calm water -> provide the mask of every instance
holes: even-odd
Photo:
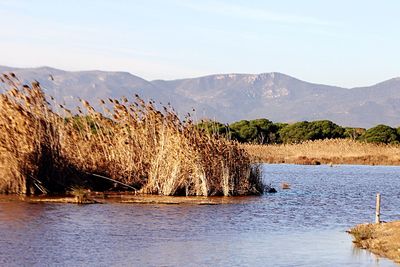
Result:
[[[399,175],[400,167],[343,166],[264,165],[265,180],[278,187],[283,180],[293,185],[291,190],[280,190],[275,194],[268,194],[261,197],[238,198],[233,204],[207,206],[191,205],[163,205],[117,204],[92,205],[54,204],[32,204],[0,200],[0,266],[194,266],[395,266],[391,261],[377,258],[366,251],[354,248],[350,237],[344,231],[358,223],[374,221],[375,192],[382,192],[382,220],[400,220]]]

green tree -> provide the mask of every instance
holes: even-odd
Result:
[[[274,139],[276,139],[271,142],[273,143],[277,143],[275,144],[283,143],[283,141],[280,134],[282,129],[288,126],[290,124],[286,123],[274,123],[274,124],[276,128],[276,133],[274,135]]]
[[[392,143],[392,144],[397,143],[399,143],[400,139],[398,133],[396,129],[386,125],[381,124],[367,130],[359,139],[363,140],[367,142],[378,143],[383,143],[387,144]]]
[[[240,142],[256,143],[261,144],[277,143],[280,142],[280,139],[277,131],[281,128],[276,124],[267,119],[263,118],[264,119],[258,119],[247,121],[249,120],[243,120],[233,123],[229,125],[232,133],[232,137]]]
[[[303,141],[308,140],[311,138],[309,128],[309,122],[307,121],[302,121],[304,122],[299,122],[291,124],[288,125],[280,129],[279,134],[281,139],[283,143],[298,143]]]
[[[251,127],[255,127],[257,130],[257,135],[255,140],[251,140],[261,144],[265,144],[277,142],[276,141],[277,138],[276,135],[278,129],[277,127],[274,123],[267,119],[255,119],[257,120],[252,120],[248,123]]]
[[[316,121],[310,122],[306,121],[290,124],[280,129],[279,134],[282,142],[287,143],[298,143],[309,140],[325,139],[330,138],[343,138],[344,128],[330,121],[326,120],[322,120],[320,121]]]
[[[257,127],[255,125],[251,125],[249,121],[247,120],[242,120],[237,122],[236,122],[229,125],[229,127],[233,133],[231,137],[235,137],[236,140],[240,142],[252,142],[256,139],[259,132]]]
[[[365,132],[367,130],[364,128],[360,128],[346,127],[343,136],[350,139],[355,140],[359,139]]]
[[[328,120],[321,120],[319,121],[314,121],[310,123],[310,130],[314,133],[313,136],[314,139],[323,139],[340,138],[344,138],[343,133],[344,135],[345,130],[344,128]]]

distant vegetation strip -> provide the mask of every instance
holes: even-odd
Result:
[[[224,124],[214,121],[202,121],[196,126],[210,134],[224,136],[225,138],[238,141],[242,143],[261,144],[296,144],[308,141],[328,139],[345,139],[368,142],[369,143],[400,144],[400,127],[396,129],[386,125],[381,124],[369,129],[348,127],[342,127],[329,120],[309,121],[296,122],[291,124],[283,123],[275,123],[267,119],[258,119],[254,120],[243,120],[229,124]]]
[[[328,139],[322,140],[307,141],[295,144],[273,144],[269,145],[247,144],[242,144],[242,146],[251,156],[253,161],[257,162],[272,163],[307,164],[308,165],[331,164],[350,164],[373,165],[400,165],[400,146],[395,144],[389,145],[385,144],[361,142],[349,139]]]
[[[96,111],[87,101],[82,100],[76,111],[69,110],[62,105],[50,104],[39,83],[34,81],[31,85],[22,84],[13,73],[0,75],[0,82],[6,91],[0,95],[0,193],[39,194],[51,194],[84,191],[133,190],[139,193],[166,195],[186,195],[203,196],[222,195],[227,196],[236,195],[259,194],[263,192],[263,186],[259,169],[251,163],[249,155],[237,143],[218,136],[205,134],[196,127],[189,118],[182,122],[170,106],[158,110],[153,102],[145,102],[137,96],[135,101],[131,102],[125,98],[101,100],[102,112]],[[53,111],[55,106],[59,108],[58,112]]]
[[[254,120],[243,120],[226,125],[213,121],[201,121],[196,126],[212,136],[222,136],[229,140],[234,140],[242,143],[242,147],[251,155],[254,162],[274,163],[307,164],[356,164],[379,165],[400,165],[400,127],[396,129],[386,125],[378,125],[370,129],[346,127],[340,126],[328,120],[310,121],[304,121],[290,124],[284,123],[275,123],[267,119],[258,119]]]

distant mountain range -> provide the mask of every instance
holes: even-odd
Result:
[[[281,73],[243,74],[226,74],[212,75],[196,78],[173,80],[162,80],[148,81],[139,77],[126,72],[88,71],[71,72],[48,67],[30,68],[17,68],[0,66],[0,73],[12,71],[19,77],[27,81],[36,80],[40,82],[46,93],[53,96],[61,102],[72,105],[74,99],[81,97],[96,105],[99,99],[128,97],[138,94],[146,100],[153,99],[164,104],[171,103],[181,116],[196,109],[194,113],[195,118],[209,118],[226,123],[244,119],[267,118],[275,122],[293,122],[298,121],[328,119],[343,126],[370,127],[381,123],[393,126],[400,126],[400,78],[394,78],[368,87],[344,88],[306,82]]]

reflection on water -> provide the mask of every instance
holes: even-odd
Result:
[[[280,190],[275,194],[265,195],[261,197],[237,198],[231,204],[207,206],[193,205],[151,205],[129,204],[80,205],[66,204],[30,204],[23,202],[10,201],[0,197],[0,266],[36,266],[57,265],[80,266],[226,266],[394,266],[391,261],[377,258],[366,251],[354,248],[350,237],[344,232],[352,225],[373,220],[375,193],[382,192],[382,220],[399,220],[396,210],[400,203],[397,190],[399,184],[398,175],[400,168],[396,167],[342,166],[332,168],[324,166],[265,165],[265,181],[277,187],[284,180],[291,184],[291,190]]]

